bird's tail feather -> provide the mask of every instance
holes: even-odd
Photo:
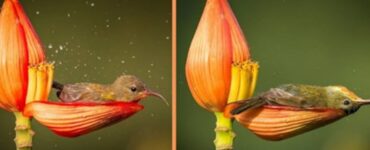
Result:
[[[62,89],[63,91],[64,85],[56,81],[53,81],[52,86],[52,88],[56,89],[61,91]]]
[[[236,115],[248,109],[253,108],[259,107],[267,103],[265,102],[267,101],[261,100],[258,96],[257,98],[253,98],[249,99],[236,102],[237,103],[241,103],[240,106],[232,110],[231,113],[232,115]]]

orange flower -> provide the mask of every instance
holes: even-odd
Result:
[[[27,93],[28,81],[34,79],[29,79],[28,72],[28,66],[36,65],[44,61],[45,57],[42,48],[41,44],[32,26],[26,16],[21,6],[18,1],[5,0],[1,11],[0,18],[0,72],[0,107],[9,111],[22,111],[25,105]]]
[[[144,107],[136,103],[131,103],[113,102],[105,104],[72,104],[47,102],[53,78],[53,73],[54,66],[45,62],[45,57],[41,43],[22,7],[17,0],[5,0],[0,15],[0,96],[0,107],[8,111],[14,112],[17,119],[16,131],[16,143],[18,148],[32,147],[32,132],[30,128],[30,120],[29,118],[33,116],[43,124],[59,135],[72,137],[81,135],[101,128],[114,123],[130,116],[142,109]],[[81,115],[86,115],[86,117],[81,118]],[[25,105],[27,109],[24,111]]]
[[[218,112],[222,112],[230,99],[230,93],[236,94],[239,92],[234,90],[236,86],[238,91],[241,79],[239,72],[238,75],[232,73],[233,65],[240,68],[243,63],[253,67],[245,67],[245,69],[250,68],[247,74],[251,76],[252,72],[256,72],[254,78],[246,78],[245,83],[251,83],[250,81],[255,80],[258,65],[249,61],[250,56],[248,47],[242,31],[227,1],[228,0],[208,0],[199,24],[189,50],[186,65],[186,75],[190,90],[197,103],[204,108],[210,111]],[[237,85],[232,85],[233,79],[237,80]],[[246,88],[249,90],[254,89],[254,84],[252,88]],[[238,96],[233,96],[231,96],[238,99]]]
[[[96,130],[115,123],[129,117],[139,111],[144,107],[135,102],[130,103],[120,102],[110,102],[98,105],[95,103],[69,103],[37,102],[32,102],[26,106],[24,114],[29,117],[33,117],[41,123],[47,127],[55,133],[61,136],[70,137],[74,137],[89,133]]]

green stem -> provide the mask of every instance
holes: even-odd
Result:
[[[16,145],[17,150],[31,150],[32,148],[32,138],[34,134],[34,133],[31,128],[30,118],[23,116],[24,115],[20,112],[14,112],[14,113],[16,120],[16,124],[15,128],[16,136],[14,140]]]
[[[232,150],[233,140],[235,136],[234,132],[232,130],[232,122],[230,118],[225,118],[222,112],[215,112],[216,120],[217,118],[215,131],[216,135],[216,139],[214,141],[214,145],[215,143],[216,150]]]

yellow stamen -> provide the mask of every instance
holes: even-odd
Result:
[[[234,101],[237,100],[240,84],[240,70],[242,70],[238,67],[241,66],[237,63],[234,63],[232,66],[231,80],[230,89],[228,100],[228,102]]]
[[[28,77],[29,79],[27,91],[26,102],[27,103],[33,100],[34,100],[36,90],[37,86],[36,82],[37,82],[36,74],[37,70],[34,66],[30,67],[29,66],[28,73]]]
[[[53,71],[54,67],[52,63],[47,63],[43,62],[41,63],[36,65],[29,68],[29,79],[28,77],[29,82],[27,94],[26,103],[28,103],[34,101],[46,101],[50,92],[53,78]]]
[[[244,61],[246,62],[238,63],[234,63],[231,70],[232,74],[231,73],[232,78],[230,88],[230,93],[228,99],[228,103],[231,103],[240,100],[244,100],[249,98],[252,96],[255,89],[256,81],[257,81],[258,69],[259,66],[258,63],[250,61]]]

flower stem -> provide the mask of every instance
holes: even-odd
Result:
[[[23,116],[24,115],[20,112],[14,112],[14,114],[16,118],[16,124],[15,128],[16,136],[14,140],[16,145],[17,150],[31,150],[32,148],[32,138],[34,134],[34,133],[31,128],[30,118]]]
[[[216,137],[214,141],[214,142],[216,149],[217,150],[232,150],[233,140],[235,136],[234,132],[232,130],[232,122],[230,118],[224,117],[223,113],[221,112],[215,112],[216,119],[216,127],[215,129]]]

